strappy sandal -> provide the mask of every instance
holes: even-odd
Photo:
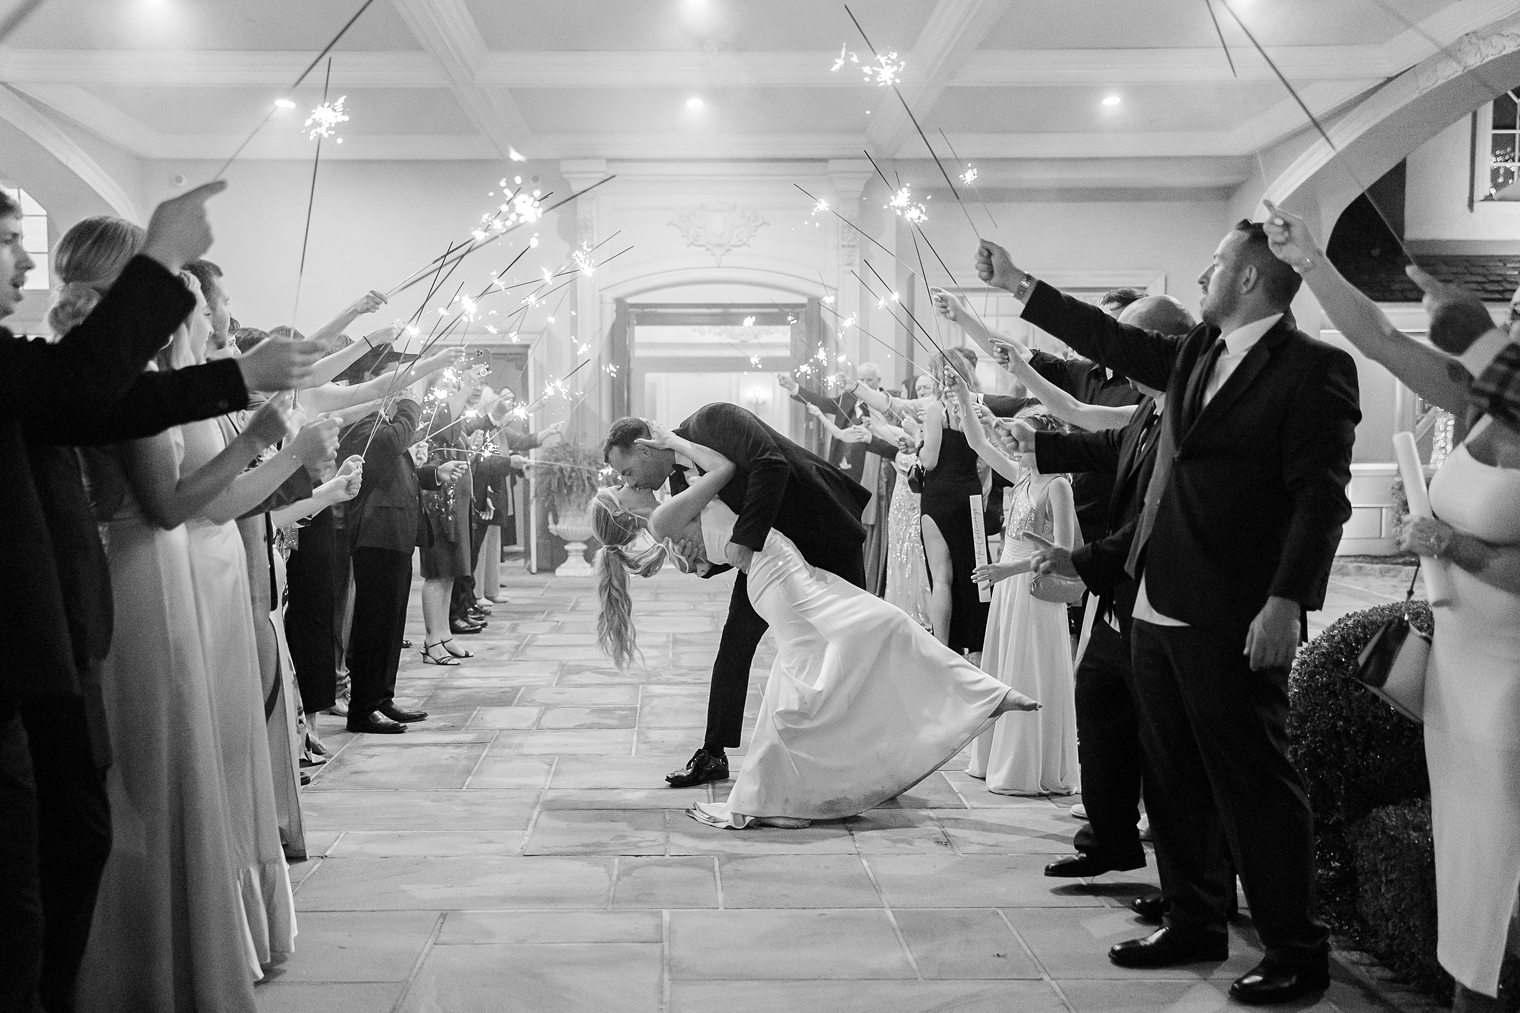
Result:
[[[471,658],[475,657],[473,652],[464,648],[456,648],[448,646],[453,643],[454,637],[449,637],[439,642],[439,645],[444,646],[446,651],[452,656],[457,659],[464,658]]]
[[[425,645],[421,653],[424,663],[442,666],[457,666],[459,663],[452,653],[444,646],[446,642],[437,642],[439,643]],[[437,647],[443,647],[446,653],[442,658],[436,657],[431,654],[431,650]]]

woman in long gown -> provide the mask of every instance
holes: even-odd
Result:
[[[1486,1013],[1504,1008],[1496,997],[1505,952],[1520,953],[1520,731],[1520,432],[1495,417],[1480,421],[1438,471],[1429,488],[1435,518],[1413,519],[1402,540],[1405,548],[1436,559],[1450,582],[1449,600],[1433,604],[1435,627],[1424,697],[1424,738],[1430,778],[1438,912],[1437,959],[1456,981],[1454,1013]],[[1377,305],[1357,291],[1323,254],[1302,220],[1264,201],[1271,216],[1264,226],[1275,255],[1298,269],[1336,327],[1356,347],[1432,403],[1460,415],[1467,410],[1469,376],[1455,359],[1398,331]],[[1487,310],[1475,303],[1471,311],[1486,318]]]
[[[199,622],[202,603],[196,594],[185,518],[217,498],[251,458],[286,432],[282,405],[274,404],[256,414],[240,439],[196,470],[182,465],[183,443],[177,429],[88,456],[90,485],[104,528],[115,601],[115,637],[101,668],[101,688],[114,759],[106,775],[114,841],[103,875],[78,985],[78,1008],[88,1011],[206,1009],[252,1011],[254,982],[261,972],[237,890],[236,843],[229,830],[233,806],[219,761],[213,682],[220,673],[207,662]],[[142,240],[138,227],[113,219],[91,219],[67,233],[55,253],[63,287],[49,318],[58,334],[77,324]]]
[[[749,750],[726,804],[697,804],[688,815],[711,826],[737,829],[755,825],[800,826],[814,819],[838,819],[862,813],[910,788],[955,755],[987,721],[1009,710],[1035,710],[1039,704],[998,682],[939,643],[901,611],[835,575],[808,564],[791,540],[773,528],[747,570],[749,599],[776,636],[776,654]],[[654,539],[644,549],[633,549],[646,525],[609,489],[593,502],[593,524],[604,545],[597,558],[604,648],[620,659],[631,655],[633,637],[626,583],[628,569],[644,575],[658,569],[668,539],[690,539],[704,546],[707,559],[722,559],[736,516],[715,496],[734,473],[734,465],[720,454],[656,427],[650,443],[690,457],[706,474],[653,511],[647,526]]]
[[[976,565],[970,498],[984,492],[977,457],[968,444],[965,429],[978,423],[942,396],[925,409],[923,424],[923,443],[918,455],[925,472],[920,500],[922,537],[931,581],[930,612],[935,638],[958,652],[969,652],[975,662],[984,642],[989,610],[970,574]],[[947,350],[939,359],[942,374],[974,376],[976,353],[960,348]]]
[[[1032,593],[1031,559],[1039,548],[1023,536],[1032,532],[1048,542],[1073,549],[1078,528],[1070,485],[1065,476],[1038,476],[1017,464],[991,444],[979,428],[967,431],[972,447],[996,471],[1015,480],[1005,518],[1001,560],[973,571],[976,578],[995,584],[981,667],[1011,687],[1048,702],[1035,721],[1000,721],[975,741],[967,770],[974,777],[985,779],[989,792],[1010,795],[1070,795],[1079,789],[1074,668],[1064,604],[1037,599]],[[1036,412],[1021,412],[1019,418],[1030,423],[1049,418]]]

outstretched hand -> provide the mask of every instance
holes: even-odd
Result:
[[[981,281],[990,286],[1012,291],[1015,287],[1022,273],[1015,268],[1006,249],[985,239],[980,241],[976,256],[975,269]]]
[[[960,322],[969,318],[970,314],[969,306],[964,298],[941,288],[931,288],[931,296],[934,307],[942,316],[953,322]]]
[[[1308,271],[1323,257],[1313,235],[1303,219],[1282,209],[1264,197],[1262,202],[1270,215],[1263,225],[1271,252],[1280,260],[1297,269]]]
[[[1072,564],[1072,551],[1032,531],[1025,531],[1023,538],[1035,544],[1039,549],[1032,558],[1031,568],[1034,573],[1047,574],[1073,579],[1080,579],[1080,575]]]

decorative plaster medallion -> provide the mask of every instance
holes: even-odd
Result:
[[[704,249],[713,256],[716,264],[720,267],[724,257],[736,248],[747,246],[760,228],[768,224],[767,220],[758,213],[740,209],[733,202],[720,201],[707,203],[680,212],[669,224],[678,229],[689,246]]]

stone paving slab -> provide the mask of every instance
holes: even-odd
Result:
[[[302,796],[311,859],[291,866],[301,928],[295,955],[256,990],[259,1013],[520,1010],[536,1013],[770,1013],[780,1010],[1074,1013],[1225,1010],[1228,982],[1260,957],[1247,921],[1232,929],[1232,954],[1227,961],[1149,972],[1118,969],[1105,959],[1109,944],[1147,932],[1124,906],[1156,885],[1154,866],[1089,881],[1047,880],[1042,866],[1070,850],[1078,798],[1000,797],[966,774],[964,754],[876,811],[799,830],[721,831],[685,815],[691,803],[726,799],[731,781],[671,790],[663,780],[700,744],[710,670],[729,590],[669,573],[636,587],[635,611],[649,665],[620,672],[595,647],[595,598],[589,578],[532,577],[508,566],[505,593],[486,632],[460,641],[478,655],[452,667],[424,666],[413,650],[402,658],[397,697],[429,709],[431,718],[399,736],[351,735],[338,717],[314,716],[332,755]],[[1359,976],[1339,968],[1326,997],[1291,1009],[1347,1013],[1393,1008]],[[1339,575],[1331,584],[1332,608],[1360,608],[1378,595]],[[767,639],[757,654],[746,708],[754,720],[773,652]],[[414,589],[409,636],[421,643],[420,610]],[[729,752],[736,772],[745,754]]]

